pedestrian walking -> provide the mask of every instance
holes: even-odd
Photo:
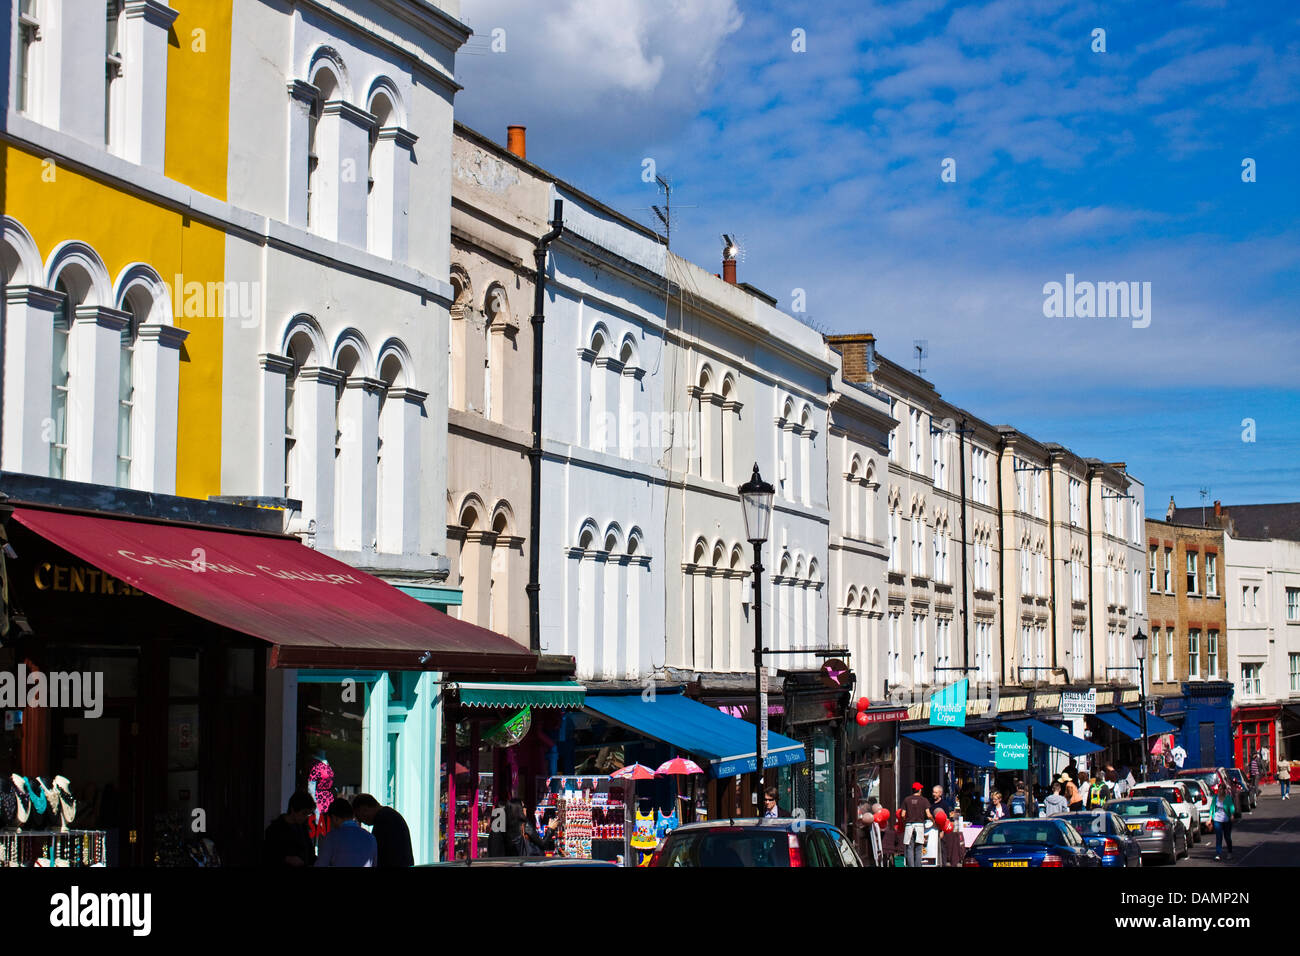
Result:
[[[1008,803],[1009,812],[1011,816],[1024,817],[1029,815],[1030,807],[1030,800],[1025,782],[1021,779],[1017,779],[1015,792],[1011,796]]]
[[[1252,791],[1256,790],[1258,781],[1260,777],[1261,761],[1259,752],[1256,752],[1251,758],[1248,767],[1248,775],[1250,784]]]
[[[378,848],[377,866],[385,868],[414,866],[412,846],[409,828],[404,819],[394,808],[380,805],[373,795],[362,793],[352,802],[356,818],[362,823],[370,827]]]
[[[1295,784],[1300,783],[1300,761],[1292,761],[1290,764],[1289,779],[1291,784]],[[1287,799],[1289,799],[1290,793],[1290,788],[1288,787]]]
[[[925,823],[933,820],[930,802],[923,794],[923,785],[919,782],[913,782],[912,795],[904,800],[899,815],[905,825],[904,838],[905,863],[907,867],[922,867],[925,844]]]
[[[1210,809],[1216,836],[1215,861],[1220,860],[1223,846],[1226,842],[1227,850],[1227,855],[1230,859],[1232,854],[1231,829],[1235,806],[1230,792],[1221,792],[1222,788],[1216,784]]]
[[[1097,770],[1089,786],[1088,809],[1100,809],[1110,798],[1111,791],[1103,771]]]
[[[1062,793],[1062,785],[1059,781],[1052,784],[1052,793],[1046,798],[1045,803],[1048,816],[1062,814],[1069,812],[1070,808],[1067,798]]]
[[[1278,764],[1277,779],[1279,784],[1281,800],[1289,799],[1291,779],[1291,772],[1292,762],[1285,760],[1281,760]]]
[[[1062,782],[1064,786],[1064,794],[1068,804],[1070,812],[1082,812],[1084,809],[1084,795],[1073,779],[1064,773],[1062,776]]]
[[[300,791],[291,795],[286,812],[272,821],[265,831],[264,850],[264,864],[272,868],[313,866],[315,862],[316,853],[307,828],[307,822],[316,809],[316,802],[308,792]]]
[[[1006,808],[1002,801],[1002,795],[1000,791],[994,790],[991,795],[991,803],[985,817],[985,824],[988,825],[1006,817],[1007,813]]]

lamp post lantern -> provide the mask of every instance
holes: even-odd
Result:
[[[1147,724],[1147,708],[1144,665],[1146,656],[1147,644],[1147,637],[1139,627],[1133,637],[1134,651],[1139,667],[1139,687],[1142,745],[1142,755],[1141,778],[1144,783],[1148,779],[1149,763],[1148,729]]]
[[[738,488],[742,503],[747,539],[753,547],[754,556],[753,571],[753,597],[755,632],[754,656],[755,666],[755,721],[756,743],[755,804],[757,816],[763,813],[764,768],[766,752],[766,716],[764,703],[762,634],[761,549],[769,535],[772,506],[775,488],[763,480],[755,462],[751,479]]]

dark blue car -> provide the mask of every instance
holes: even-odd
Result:
[[[1100,858],[1102,867],[1141,867],[1141,846],[1131,834],[1125,822],[1114,813],[1106,810],[1094,810],[1085,812],[1064,814],[1052,818],[1067,822],[1077,830],[1085,844]]]
[[[1098,855],[1087,847],[1075,828],[1058,817],[1030,819],[1003,819],[984,827],[967,853],[963,867],[998,868],[1097,867],[1102,864]]]

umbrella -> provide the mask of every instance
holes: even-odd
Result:
[[[653,779],[656,773],[647,767],[638,763],[633,763],[615,771],[609,776],[616,778],[638,780]]]
[[[675,775],[702,774],[703,771],[700,766],[688,758],[676,757],[659,766],[655,772],[658,775]]]

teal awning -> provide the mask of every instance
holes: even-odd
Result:
[[[449,688],[456,691],[460,703],[467,706],[488,707],[581,708],[585,700],[585,686],[576,682],[495,682],[459,682],[451,684]]]

